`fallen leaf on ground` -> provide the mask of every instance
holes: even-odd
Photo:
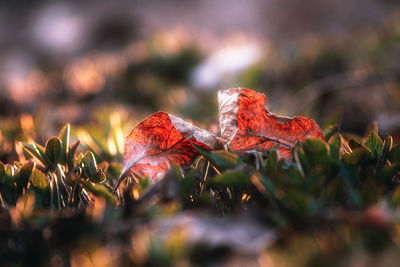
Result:
[[[170,162],[182,166],[188,166],[197,156],[197,150],[191,145],[193,143],[206,149],[216,149],[220,143],[219,138],[205,130],[203,130],[175,116],[162,112],[158,112],[149,116],[135,127],[126,139],[124,158],[124,168],[118,182],[116,188],[125,177],[136,173],[144,176],[148,176],[151,180],[159,180],[170,167]]]
[[[276,116],[268,111],[266,107],[266,103],[267,97],[263,94],[248,89],[240,88],[234,88],[223,91],[219,91],[218,95],[220,119],[221,136],[225,144],[230,146],[234,151],[241,152],[251,150],[266,151],[279,145],[278,154],[280,158],[290,158],[292,154],[292,149],[296,143],[310,137],[323,139],[323,134],[320,128],[315,121],[309,118],[296,116],[292,118]]]

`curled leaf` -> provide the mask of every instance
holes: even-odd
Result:
[[[158,112],[149,116],[135,127],[126,139],[124,159],[124,168],[118,182],[117,187],[124,177],[130,174],[133,175],[136,173],[143,176],[147,176],[153,180],[158,180],[170,167],[170,162],[180,166],[184,166],[188,165],[194,160],[197,155],[197,150],[191,145],[194,144],[205,149],[214,149],[218,147],[219,143],[219,139],[214,135],[204,130],[200,129],[185,121],[172,115],[162,112]]]
[[[66,163],[68,159],[68,155],[70,143],[70,124],[66,124],[61,130],[59,134],[59,139],[61,140],[62,144],[61,159],[60,159],[62,164],[64,164]]]
[[[364,143],[364,146],[368,148],[371,152],[375,158],[376,158],[381,151],[383,146],[383,142],[382,140],[377,133],[378,132],[371,131]]]
[[[248,89],[240,88],[233,88],[225,91],[219,91],[218,95],[220,118],[221,136],[225,144],[230,146],[235,151],[242,152],[250,150],[265,151],[279,145],[278,154],[280,158],[289,158],[292,154],[291,150],[297,142],[303,141],[307,138],[311,137],[323,140],[323,134],[320,128],[315,121],[309,118],[296,116],[292,118],[283,117],[279,117],[269,112],[266,108],[266,101],[267,99],[265,95]]]
[[[35,164],[31,161],[28,161],[19,167],[17,174],[15,178],[16,178],[17,189],[19,193],[22,192],[22,189],[27,186],[28,183],[31,176],[34,165]]]
[[[35,168],[34,168],[31,175],[31,181],[32,185],[42,191],[44,191],[48,189],[49,187],[49,182],[45,174],[39,170]]]
[[[61,141],[58,137],[54,137],[47,140],[45,148],[45,154],[52,164],[56,165],[58,162],[60,158],[62,150],[62,145]]]

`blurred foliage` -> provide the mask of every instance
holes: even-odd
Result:
[[[161,181],[151,184],[146,177],[129,177],[114,194],[112,188],[121,169],[122,160],[118,133],[122,126],[115,117],[113,127],[104,123],[99,136],[90,126],[72,132],[69,125],[64,126],[58,135],[48,139],[44,146],[34,142],[15,143],[21,160],[0,165],[0,229],[1,233],[0,260],[6,266],[44,265],[99,266],[137,265],[141,266],[224,265],[241,262],[249,264],[274,264],[278,266],[317,266],[328,261],[331,267],[343,264],[354,266],[361,261],[371,261],[370,267],[379,262],[397,262],[399,249],[400,159],[400,145],[394,143],[392,136],[382,139],[373,128],[366,136],[343,136],[334,125],[325,130],[325,141],[309,139],[293,148],[294,161],[277,160],[276,147],[264,153],[250,151],[240,157],[230,150],[211,152],[196,146],[200,156],[192,165],[183,170],[175,165]],[[82,144],[70,133],[76,133],[91,142]],[[260,237],[270,232],[274,234],[259,240],[246,237],[252,233]],[[219,228],[221,216],[226,219]],[[246,223],[239,224],[244,216]],[[262,225],[258,230],[254,223]]]
[[[69,207],[83,207],[87,206],[92,202],[92,198],[89,194],[89,191],[95,195],[101,195],[109,201],[115,204],[116,198],[108,192],[105,182],[107,177],[104,172],[109,163],[102,164],[102,168],[97,165],[96,160],[92,152],[81,153],[77,156],[75,153],[80,141],[70,144],[70,126],[66,125],[61,131],[58,137],[53,137],[47,140],[45,147],[35,143],[31,144],[21,143],[23,150],[22,163],[16,161],[12,164],[0,165],[0,172],[2,177],[1,190],[1,203],[3,208],[14,205],[22,195],[29,195],[34,196],[34,203],[36,208],[54,208],[61,209]]]
[[[270,100],[268,104],[273,111],[285,115],[310,115],[322,125],[327,125],[334,120],[342,130],[362,135],[371,121],[378,120],[383,135],[392,135],[395,140],[399,140],[399,112],[400,102],[399,79],[399,55],[400,29],[397,20],[389,20],[379,28],[365,28],[349,36],[331,40],[319,39],[315,36],[303,37],[296,45],[280,47],[269,40],[262,39],[255,41],[245,40],[234,44],[222,43],[211,51],[204,48],[194,36],[183,30],[173,30],[155,33],[143,39],[127,41],[124,47],[117,50],[100,49],[87,51],[67,61],[58,62],[37,60],[42,65],[34,66],[21,77],[5,79],[2,84],[5,89],[0,92],[0,117],[17,119],[24,114],[34,114],[40,132],[54,133],[55,128],[67,123],[86,124],[100,108],[123,107],[133,113],[142,114],[162,110],[209,124],[217,113],[215,95],[216,90],[239,86],[264,91]],[[233,48],[250,46],[258,46],[262,52],[249,64],[242,67],[244,60],[238,57],[218,59],[218,55]],[[214,86],[204,88],[195,81],[194,75],[200,66],[208,65],[207,73],[216,79]],[[45,142],[45,138],[38,136],[39,140]],[[51,126],[42,125],[49,121]],[[49,108],[55,112],[49,113]]]
[[[145,177],[128,177],[117,192],[112,191],[123,165],[124,136],[144,114],[158,110],[182,114],[218,130],[214,120],[216,113],[215,88],[197,88],[191,76],[196,68],[209,58],[189,36],[180,43],[181,35],[153,36],[147,40],[133,41],[115,51],[91,51],[62,63],[38,56],[40,64],[23,78],[3,85],[5,89],[0,92],[0,210],[0,261],[2,266],[220,266],[248,265],[271,266],[396,266],[399,259],[400,233],[400,123],[399,26],[388,22],[381,30],[369,29],[356,33],[346,40],[322,41],[311,36],[293,46],[280,49],[267,42],[262,44],[263,53],[258,61],[236,73],[222,73],[217,83],[220,89],[239,86],[266,90],[270,106],[279,113],[294,114],[312,114],[325,129],[325,141],[310,139],[294,147],[294,161],[278,161],[275,149],[262,153],[250,151],[241,157],[230,150],[210,152],[197,147],[200,156],[192,165],[184,169],[174,166],[161,181],[153,184]],[[65,125],[57,136],[51,136],[68,120],[73,126]],[[380,123],[379,135],[376,124],[369,125],[374,119]]]

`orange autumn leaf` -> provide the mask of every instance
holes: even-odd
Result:
[[[136,173],[148,177],[153,180],[157,180],[161,178],[166,171],[170,168],[170,161],[180,166],[187,166],[194,160],[197,155],[197,151],[192,145],[192,143],[207,149],[212,149],[216,147],[218,143],[218,138],[207,131],[200,129],[185,121],[172,115],[162,112],[158,112],[151,115],[137,125],[126,138],[124,158],[124,169],[120,177],[116,188],[125,177]]]
[[[292,118],[282,117],[275,116],[266,109],[266,101],[267,99],[265,95],[248,89],[240,88],[233,88],[225,91],[219,91],[218,95],[220,114],[220,125],[222,138],[225,144],[229,145],[234,151],[243,152],[249,150],[265,151],[279,145],[278,154],[280,158],[290,158],[292,149],[296,143],[310,137],[323,139],[322,131],[315,121],[309,118],[296,116]]]

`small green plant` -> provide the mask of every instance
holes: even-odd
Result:
[[[112,259],[115,265],[127,264],[149,265],[167,262],[173,266],[184,260],[195,265],[210,261],[205,255],[213,254],[212,260],[218,262],[228,256],[230,250],[191,240],[191,233],[174,228],[168,234],[168,240],[150,227],[163,227],[163,220],[184,214],[206,214],[208,225],[197,222],[197,227],[213,227],[214,216],[226,218],[227,227],[231,227],[237,215],[244,214],[248,221],[261,223],[276,234],[271,246],[266,250],[274,261],[291,258],[295,261],[302,259],[300,266],[329,259],[334,266],[353,253],[350,248],[361,247],[367,251],[399,251],[392,241],[400,237],[397,231],[400,206],[400,147],[390,136],[382,140],[375,130],[364,137],[342,136],[334,126],[325,130],[324,139],[308,139],[296,145],[292,150],[294,161],[279,159],[277,146],[265,152],[249,151],[243,154],[236,154],[232,149],[211,151],[193,144],[200,156],[188,166],[182,167],[172,164],[162,180],[154,182],[143,176],[132,177],[136,182],[126,180],[121,186],[119,199],[111,192],[116,180],[115,172],[118,168],[110,172],[108,161],[97,164],[106,153],[99,149],[99,156],[90,151],[82,151],[78,141],[71,143],[70,126],[66,125],[57,137],[50,138],[44,146],[34,143],[21,143],[24,152],[19,161],[9,164],[0,164],[0,188],[2,225],[9,225],[8,232],[0,244],[19,244],[20,250],[10,245],[3,245],[6,252],[18,257],[7,259],[8,263],[22,262],[44,264],[50,258],[57,257],[67,265],[83,255],[94,262],[99,252],[108,254],[108,247],[118,252],[118,257]],[[40,244],[40,249],[32,249],[31,239]],[[333,236],[333,242],[322,241],[328,236]],[[241,231],[253,231],[242,224]],[[323,250],[324,246],[329,248],[329,253]],[[293,247],[297,249],[288,251],[287,247]],[[21,251],[29,251],[27,257]],[[182,249],[174,251],[175,245]],[[311,247],[310,238],[315,241]],[[64,237],[65,232],[72,234]]]
[[[68,123],[60,132],[59,136],[48,139],[44,147],[36,143],[29,144],[25,143],[20,143],[24,151],[24,156],[28,159],[25,163],[16,162],[12,164],[0,165],[0,191],[1,203],[3,207],[7,205],[14,205],[19,197],[32,191],[36,197],[36,201],[35,206],[39,208],[48,207],[59,209],[70,207],[85,207],[92,203],[92,194],[103,197],[108,201],[112,203],[116,203],[116,197],[109,192],[110,187],[106,182],[105,170],[107,166],[106,163],[98,165],[92,152],[88,151],[84,153],[75,154],[79,144],[79,139],[70,145],[70,126]]]

